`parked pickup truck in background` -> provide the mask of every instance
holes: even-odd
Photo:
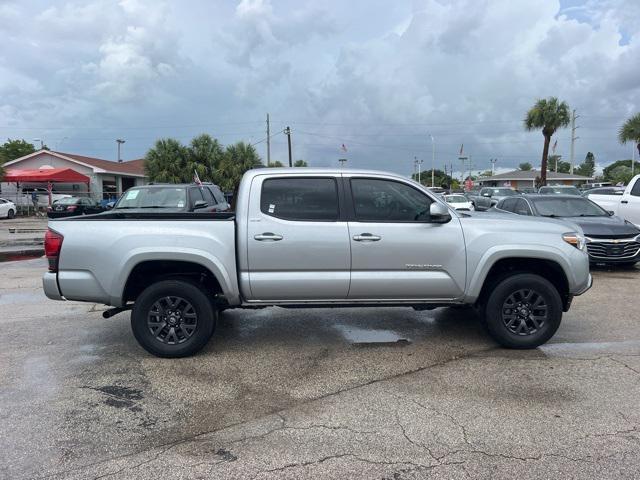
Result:
[[[609,195],[589,194],[588,198],[599,205],[606,210],[634,224],[640,228],[640,175],[636,175],[629,183],[625,189],[622,195]]]
[[[584,235],[552,220],[493,214],[457,213],[442,200],[417,183],[397,175],[371,171],[308,169],[253,169],[244,175],[239,189],[235,213],[106,212],[98,215],[50,221],[44,245],[50,268],[43,278],[44,291],[50,299],[94,302],[116,307],[104,313],[105,318],[130,308],[133,335],[146,350],[158,356],[177,357],[193,354],[205,345],[213,333],[219,310],[229,308],[363,306],[406,306],[421,309],[461,305],[477,306],[492,337],[503,347],[533,348],[549,340],[558,328],[564,311],[569,309],[573,296],[583,294],[591,285]]]

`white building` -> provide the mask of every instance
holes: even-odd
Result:
[[[534,170],[525,171],[521,170],[515,170],[513,171],[499,174],[489,177],[480,178],[476,181],[482,186],[493,187],[510,187],[516,189],[531,188],[535,187],[536,179],[540,178],[540,170]],[[577,186],[592,180],[592,177],[588,177],[572,174],[547,171],[547,185],[570,185]]]
[[[80,183],[70,184],[60,183],[53,185],[54,192],[59,194],[82,195],[89,195],[99,201],[105,198],[112,198],[117,197],[129,188],[138,185],[144,185],[147,181],[144,172],[143,159],[120,162],[111,161],[67,153],[44,150],[40,150],[33,153],[5,163],[4,166],[5,170],[33,170],[45,168],[70,168],[90,178],[90,184]],[[46,185],[23,183],[19,185],[3,182],[0,186],[0,191],[3,197],[11,199],[19,199],[27,190],[35,188],[46,189]],[[16,191],[20,187],[20,192]]]

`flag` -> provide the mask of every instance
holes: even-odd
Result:
[[[342,143],[340,149],[341,151],[346,153],[347,152],[347,148],[344,143]]]
[[[553,145],[552,148],[552,152],[554,155],[556,150],[557,144],[557,140],[556,140]]]
[[[462,156],[463,154],[463,144],[461,144],[460,153],[459,151],[459,156]]]
[[[194,170],[194,175],[193,179],[194,183],[198,185],[198,186],[202,186],[202,183],[196,170]]]

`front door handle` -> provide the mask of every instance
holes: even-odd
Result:
[[[626,200],[622,200],[621,203],[624,204],[628,204],[628,201]]]
[[[382,237],[368,233],[361,233],[363,234],[353,236],[353,240],[355,241],[364,242],[371,242],[380,241]]]
[[[258,241],[279,241],[283,239],[283,236],[279,235],[269,232],[264,232],[266,233],[259,234],[254,236],[254,239]]]

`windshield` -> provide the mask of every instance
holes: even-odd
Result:
[[[539,215],[551,217],[576,217],[609,216],[607,212],[594,203],[582,197],[576,198],[538,198],[534,200],[534,203]]]
[[[445,199],[448,203],[467,203],[468,201],[466,197],[462,196],[446,196]]]
[[[541,187],[541,188],[539,193],[544,194],[554,194],[573,195],[577,196],[582,194],[576,187],[569,186],[565,187],[560,186],[556,187],[552,186]]]
[[[491,189],[492,195],[495,196],[514,196],[519,194],[515,191],[509,188],[493,188],[495,189]]]
[[[58,205],[71,205],[79,203],[80,198],[68,197],[67,198],[63,198],[56,201],[54,203]]]
[[[128,190],[117,203],[114,209],[149,208],[183,208],[187,205],[186,196],[186,188],[173,186],[159,187],[153,187],[147,188],[136,188]]]

